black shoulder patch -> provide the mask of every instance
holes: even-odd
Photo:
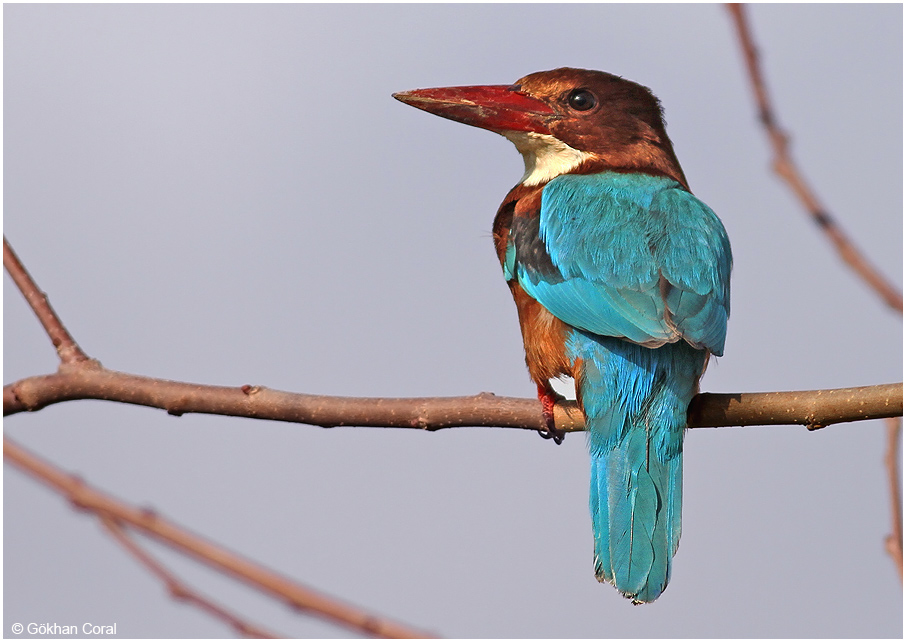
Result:
[[[526,269],[529,277],[536,283],[543,278],[547,281],[556,283],[563,281],[563,276],[554,265],[542,239],[539,234],[540,220],[538,216],[532,217],[523,217],[515,216],[512,221],[511,234],[511,241],[515,250],[516,263]]]

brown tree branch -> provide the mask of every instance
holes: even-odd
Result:
[[[861,253],[828,211],[822,205],[793,160],[789,148],[789,137],[779,125],[775,111],[769,99],[768,91],[759,63],[759,54],[753,39],[743,3],[728,3],[727,7],[734,21],[757,105],[760,121],[764,127],[774,152],[773,166],[775,171],[788,185],[812,217],[814,221],[834,245],[842,259],[894,310],[903,313],[903,294],[887,280]]]
[[[903,412],[903,383],[868,386],[835,389],[777,392],[725,394],[703,393],[694,398],[689,409],[689,424],[690,428],[705,427],[801,424],[813,431],[836,423],[901,416]]]
[[[3,263],[6,270],[37,316],[56,349],[62,363],[66,364],[84,361],[89,359],[69,333],[51,306],[46,294],[41,291],[17,256],[4,236],[3,243]]]
[[[58,402],[83,399],[106,400],[165,409],[169,414],[201,413],[295,422],[325,427],[352,426],[437,430],[451,427],[482,426],[537,430],[545,427],[539,400],[496,396],[488,392],[472,396],[437,398],[362,398],[308,395],[279,391],[258,386],[225,387],[186,383],[127,374],[106,369],[95,361],[63,365],[57,373],[27,378],[4,387],[4,415],[37,410]],[[767,393],[701,394],[694,399],[689,412],[689,427],[720,427],[758,425],[801,424],[813,429],[836,423],[899,416],[903,413],[902,383],[840,389]],[[569,432],[584,430],[583,416],[574,402],[564,402],[555,406],[555,420],[559,429]]]
[[[239,634],[244,637],[262,639],[282,638],[247,622],[191,589],[139,545],[129,534],[122,524],[110,515],[97,513],[102,524],[116,541],[151,573],[161,579],[174,600],[191,603],[229,625]]]
[[[312,590],[187,531],[150,510],[135,508],[85,484],[79,477],[68,474],[46,461],[41,459],[4,437],[4,458],[19,469],[65,496],[78,508],[93,513],[101,519],[113,520],[117,524],[126,525],[204,564],[285,602],[296,609],[307,611],[345,627],[354,629],[364,634],[389,638],[427,638],[432,636],[373,615]]]
[[[57,402],[84,399],[98,399],[160,408],[175,416],[192,412],[297,422],[325,427],[344,426],[394,427],[432,430],[461,426],[489,426],[537,430],[546,429],[538,400],[502,397],[487,393],[466,397],[436,398],[356,398],[295,394],[254,386],[228,387],[193,384],[127,374],[106,369],[79,348],[4,238],[4,264],[48,332],[61,356],[61,364],[56,374],[30,377],[3,387],[4,416],[26,411],[35,411]],[[713,427],[776,424],[803,424],[812,429],[835,423],[902,415],[902,384],[847,389],[770,393],[702,394],[693,399],[689,413],[689,427]],[[584,418],[574,402],[555,406],[556,427],[567,432],[584,430]]]

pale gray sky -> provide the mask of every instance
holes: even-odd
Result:
[[[607,70],[647,85],[662,99],[677,152],[693,190],[723,218],[736,256],[726,356],[710,367],[703,389],[726,392],[856,386],[901,380],[902,324],[840,262],[784,186],[773,177],[728,14],[717,5],[4,5],[4,232],[83,347],[110,368],[178,380],[228,385],[257,384],[299,392],[378,396],[461,395],[483,391],[531,397],[515,312],[490,243],[491,218],[504,195],[522,174],[522,159],[505,139],[406,108],[390,93],[425,86],[510,83],[526,73],[567,65]],[[8,419],[6,435],[119,497],[163,514],[300,581],[390,617],[452,637],[893,637],[902,633],[902,589],[882,542],[889,529],[881,421],[838,426],[814,433],[795,427],[695,430],[686,439],[683,537],[669,588],[654,605],[636,607],[593,578],[586,441],[572,434],[559,449],[524,430],[458,429],[429,434],[406,430],[331,429],[218,417],[170,417],[161,411],[99,402],[72,402]],[[822,199],[882,271],[900,284],[902,255],[902,7],[863,5],[753,5],[751,12],[771,90],[796,155]],[[15,622],[115,623],[124,637],[222,637],[233,632],[195,609],[176,603],[87,516],[7,466],[4,475],[4,636]],[[349,632],[291,612],[154,547],[186,580],[255,621],[294,636],[347,636]],[[4,382],[54,370],[56,354],[8,278],[4,282]]]

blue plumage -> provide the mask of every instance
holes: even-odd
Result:
[[[566,345],[568,359],[582,363],[578,392],[587,419],[592,465],[590,504],[594,529],[596,577],[613,583],[623,594],[639,602],[654,601],[669,581],[671,560],[680,538],[682,442],[688,408],[710,353],[723,354],[729,303],[730,246],[718,216],[675,181],[652,175],[605,172],[591,175],[562,175],[547,183],[542,192],[538,234],[547,251],[547,260],[521,264],[519,250],[512,251],[509,269],[526,292],[572,328]]]
[[[527,174],[508,194],[496,215],[493,228],[495,248],[517,308],[530,375],[536,384],[547,430],[541,435],[561,441],[553,414],[558,398],[549,380],[562,376],[573,376],[588,428],[591,463],[590,507],[593,521],[595,574],[635,602],[653,602],[667,586],[681,531],[682,448],[687,409],[711,354],[723,355],[729,310],[730,245],[721,222],[707,206],[692,195],[666,131],[660,103],[648,88],[606,72],[564,68],[527,75],[511,85],[468,86],[417,90],[396,95],[400,100],[446,118],[498,132],[513,142],[524,158]]]
[[[681,530],[682,466],[682,442],[687,410],[708,357],[708,352],[680,342],[651,349],[618,339],[574,330],[568,342],[569,355],[583,361],[583,375],[578,386],[587,420],[591,461],[590,506],[593,525],[595,575],[600,580],[607,580],[626,596],[638,602],[652,602],[662,593],[670,577],[671,559],[678,546]]]
[[[704,204],[669,178],[640,174],[607,172],[587,175],[566,174],[553,179],[543,188],[538,234],[544,242],[555,272],[516,262],[518,252],[508,254],[515,262],[508,268],[528,294],[569,325],[601,335],[621,337],[652,348],[682,338],[717,355],[722,355],[729,305],[730,246],[719,218]]]

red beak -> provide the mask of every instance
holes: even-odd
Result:
[[[529,132],[550,133],[547,123],[556,112],[544,102],[504,85],[488,86],[469,86],[423,89],[393,94],[393,97],[405,103],[436,115],[466,124],[498,132],[509,130]]]

